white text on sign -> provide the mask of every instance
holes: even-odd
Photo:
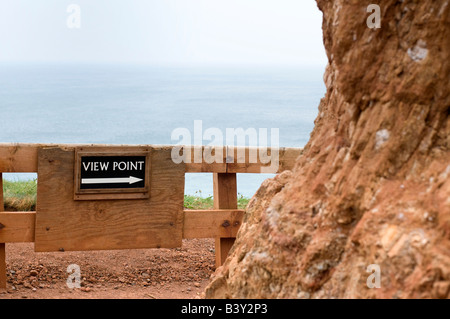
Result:
[[[113,163],[112,161],[112,171],[117,171],[115,170],[122,171],[126,170],[128,171],[132,170],[139,171],[143,170],[145,162],[143,161],[124,161],[118,162],[114,161]],[[109,166],[110,162],[82,162],[85,171],[108,171]]]

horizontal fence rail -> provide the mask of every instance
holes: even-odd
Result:
[[[182,146],[180,151],[186,149],[190,149],[191,160],[185,162],[185,173],[261,173],[261,168],[270,166],[270,163],[262,163],[258,155],[256,159],[256,163],[249,162],[249,154],[258,154],[261,148],[253,147],[216,147],[222,149],[221,161],[215,161],[209,164],[205,159],[205,154],[208,153],[208,147],[204,146]],[[103,147],[114,148],[129,147],[130,145],[85,144],[48,144],[0,143],[0,173],[37,173],[38,149],[56,147],[63,148],[70,148],[87,146],[92,147]],[[286,148],[282,147],[275,149],[268,147],[268,154],[270,157],[272,151],[278,151],[278,166],[273,173],[279,173],[285,170],[291,170],[294,166],[296,158],[299,156],[302,150],[301,148]],[[166,145],[151,145],[155,149],[169,149],[180,148],[180,146]],[[199,154],[203,154],[199,159],[194,157]],[[145,145],[131,145],[134,146],[147,146]],[[241,156],[245,153],[245,159]]]
[[[213,238],[217,237],[226,238],[235,238],[242,222],[245,210],[235,209],[231,210],[223,209],[218,210],[184,210],[183,238],[187,239],[194,238]],[[0,243],[14,243],[35,242],[35,233],[36,211],[29,211],[27,212],[0,212]]]

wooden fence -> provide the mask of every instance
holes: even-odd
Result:
[[[221,160],[205,160],[204,155],[199,162],[199,154],[206,155],[205,147],[191,147],[191,163],[174,164],[171,160],[171,154],[175,146],[141,145],[137,146],[121,145],[35,144],[0,144],[0,288],[6,288],[6,260],[5,243],[35,242],[35,251],[116,249],[137,248],[180,247],[182,238],[215,238],[216,267],[222,265],[234,241],[242,221],[245,211],[237,208],[237,192],[236,173],[261,173],[262,168],[267,167],[271,164],[261,160],[249,161],[249,155],[255,148],[222,147]],[[74,186],[73,179],[77,180],[76,165],[76,153],[93,150],[97,153],[104,151],[108,153],[127,152],[137,150],[151,154],[151,175],[147,199],[141,196],[137,199],[107,197],[103,200],[88,198],[82,201],[77,201],[77,194],[73,197]],[[2,173],[38,173],[37,212],[4,212]],[[213,210],[184,210],[184,173],[213,173],[214,205]],[[269,153],[278,151],[278,164],[275,173],[293,168],[296,159],[302,150],[298,148],[269,149]]]

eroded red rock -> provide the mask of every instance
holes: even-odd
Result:
[[[320,104],[314,130],[292,173],[286,173],[264,183],[249,204],[246,217],[230,255],[223,267],[219,268],[204,295],[210,298],[449,298],[450,282],[450,123],[450,1],[398,1],[380,0],[381,29],[369,29],[366,24],[368,1],[318,0],[318,6],[323,12],[323,35],[329,63],[324,76],[327,92]],[[380,267],[380,288],[369,288],[367,267],[374,263]]]

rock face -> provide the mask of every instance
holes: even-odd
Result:
[[[234,246],[225,264],[218,269],[204,294],[208,298],[449,298],[450,284],[450,36],[450,1],[376,0],[381,9],[381,28],[369,29],[366,23],[368,16],[367,7],[372,1],[348,0],[317,0],[318,5],[323,14],[323,38],[329,62],[324,76],[327,92],[319,106],[319,113],[310,139],[292,172],[286,172],[264,183],[249,204],[245,220]]]

